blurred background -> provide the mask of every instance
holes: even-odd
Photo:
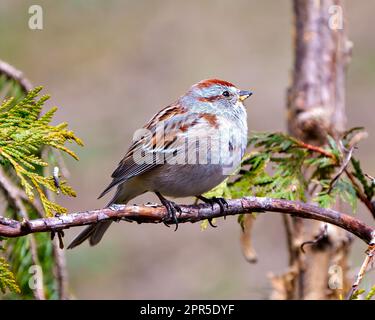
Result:
[[[147,121],[159,110],[174,100],[198,80],[213,77],[222,78],[255,93],[248,102],[248,122],[250,130],[273,131],[286,129],[285,97],[293,61],[292,50],[292,1],[209,0],[179,1],[166,0],[150,1],[50,1],[0,0],[0,58],[22,70],[34,85],[44,85],[44,92],[53,95],[49,105],[59,106],[56,122],[67,121],[72,129],[85,141],[85,148],[74,148],[80,157],[79,163],[68,159],[68,166],[71,173],[70,182],[79,195],[74,199],[59,197],[58,201],[72,212],[103,207],[108,199],[96,200],[97,196],[110,181],[109,177],[130,144],[132,133]],[[271,288],[266,275],[270,272],[281,273],[287,266],[287,252],[281,216],[277,214],[258,215],[254,233],[254,240],[259,260],[255,265],[248,264],[242,256],[239,242],[240,228],[235,217],[217,221],[219,228],[201,231],[199,224],[183,224],[176,232],[162,225],[118,223],[114,225],[99,246],[91,248],[86,244],[67,253],[71,292],[77,297],[84,299],[102,298],[111,299],[211,299],[260,299],[268,297]],[[372,30],[375,1],[363,0],[359,2],[345,1],[344,12],[347,18],[349,37],[354,43],[353,59],[349,67],[347,86],[347,105],[348,127],[365,126],[370,136],[356,152],[367,172],[375,174],[375,154],[372,138],[375,134],[375,119],[372,114],[375,97],[375,39]],[[29,30],[28,25],[28,9],[34,3],[43,7],[44,21],[43,30]],[[358,241],[353,248],[352,265],[354,269],[360,265],[365,247]],[[131,201],[139,204],[157,200],[153,195],[147,194]],[[356,214],[365,221],[371,221],[368,213],[361,206]],[[66,244],[80,231],[77,227],[66,232]],[[192,199],[181,199],[180,203],[191,203]]]

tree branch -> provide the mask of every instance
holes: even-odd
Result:
[[[33,88],[31,82],[26,78],[22,72],[11,65],[1,60],[0,61],[0,75],[3,74],[8,78],[13,79],[18,82],[24,92],[26,93],[29,91]]]
[[[355,218],[346,214],[334,210],[321,208],[315,205],[301,202],[267,198],[253,197],[246,197],[239,199],[227,200],[228,206],[224,213],[220,211],[219,205],[215,205],[212,209],[210,205],[203,204],[197,205],[181,205],[182,213],[178,217],[179,223],[190,222],[197,222],[205,219],[221,217],[228,215],[235,215],[244,213],[261,212],[276,212],[293,215],[301,218],[317,220],[333,224],[346,230],[358,237],[368,244],[375,244],[375,229],[367,225]],[[21,222],[11,219],[0,217],[0,236],[5,237],[17,237],[32,233],[41,232],[51,232],[78,226],[86,225],[106,220],[120,220],[135,221],[139,223],[159,223],[163,221],[168,224],[174,224],[173,219],[167,217],[166,209],[162,206],[158,205],[130,206],[132,205],[117,205],[114,207],[96,210],[73,213],[52,218],[37,219],[28,221]]]

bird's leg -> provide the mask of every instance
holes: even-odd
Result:
[[[220,212],[224,214],[225,214],[225,207],[228,208],[228,204],[226,200],[224,198],[218,197],[214,197],[210,199],[202,196],[203,195],[198,195],[200,196],[195,196],[199,199],[206,203],[210,204],[213,210],[213,208],[214,204],[218,204],[220,208]],[[224,220],[226,217],[226,215],[224,215]],[[210,221],[209,221],[211,225],[212,225]]]
[[[155,192],[155,193],[158,197],[163,205],[166,207],[168,214],[168,219],[172,218],[174,220],[175,224],[175,232],[178,228],[178,221],[176,213],[178,213],[177,212],[181,214],[182,212],[181,208],[175,203],[164,198],[159,192]],[[165,223],[165,219],[163,219],[163,223],[167,226],[169,227],[169,225]]]

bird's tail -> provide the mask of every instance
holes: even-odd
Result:
[[[104,222],[99,222],[95,224],[91,225],[87,227],[72,241],[68,247],[68,249],[72,249],[77,246],[81,244],[86,240],[89,239],[89,242],[91,246],[93,246],[99,243],[107,229],[108,229],[112,222],[113,221],[102,221]]]
[[[73,240],[70,244],[69,243],[68,249],[72,249],[77,246],[81,244],[88,239],[89,239],[89,243],[92,247],[93,246],[97,245],[101,240],[104,234],[109,227],[111,225],[112,221],[104,221],[93,224],[87,227],[79,234]],[[108,204],[106,207],[108,207],[115,203],[116,203],[119,194],[119,190],[118,190],[112,199]]]

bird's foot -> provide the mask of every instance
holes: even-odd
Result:
[[[159,198],[163,205],[166,207],[167,211],[168,214],[162,220],[163,223],[168,227],[170,226],[165,222],[172,219],[175,223],[175,232],[178,228],[178,222],[177,213],[181,214],[182,212],[180,206],[173,202],[168,200],[161,195],[161,194],[156,192],[156,194]]]
[[[220,197],[214,197],[210,199],[202,196],[198,196],[196,197],[206,203],[211,205],[212,209],[214,208],[214,204],[218,204],[220,208],[220,213],[225,214],[225,209],[229,208],[228,207],[228,204],[226,200],[224,198]],[[210,225],[212,225],[212,221],[209,220]],[[226,215],[224,215],[224,220],[226,217]]]

